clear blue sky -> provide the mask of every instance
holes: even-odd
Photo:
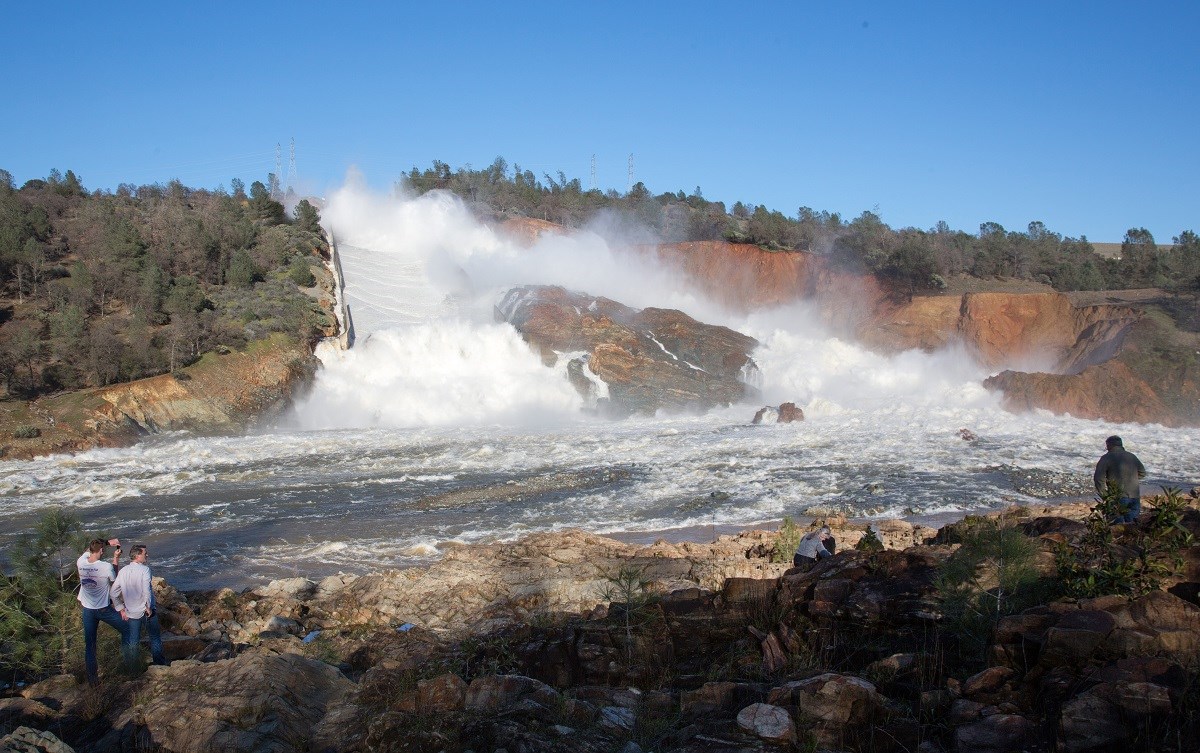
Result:
[[[655,192],[701,187],[707,198],[761,204],[793,216],[801,205],[851,216],[873,209],[891,226],[931,227],[939,220],[972,232],[989,219],[1015,230],[1036,219],[1063,234],[1117,242],[1130,226],[1146,226],[1162,244],[1184,229],[1200,230],[1200,47],[1200,2],[1065,2],[577,3],[536,3],[12,3],[5,7],[4,95],[0,98],[0,165],[20,182],[73,168],[89,189],[181,179],[187,185],[214,187],[239,176],[248,183],[275,169],[275,144],[296,141],[298,171],[305,186],[320,193],[339,183],[351,164],[382,188],[413,165],[485,166],[499,155],[538,174],[563,172],[588,184],[593,153],[600,187],[626,190],[628,155],[634,155],[636,177]]]

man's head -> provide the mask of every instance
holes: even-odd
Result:
[[[1116,448],[1123,448],[1123,442],[1120,436],[1113,435],[1106,439],[1106,447],[1108,450],[1112,450]]]
[[[148,555],[147,546],[140,544],[135,544],[130,550],[130,557],[132,562],[144,563]]]
[[[105,540],[97,539],[93,539],[88,543],[87,551],[91,554],[102,554],[106,544]]]

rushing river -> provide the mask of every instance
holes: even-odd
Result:
[[[925,518],[1019,502],[1089,496],[1090,472],[1108,434],[1119,433],[1150,469],[1149,484],[1190,487],[1200,481],[1200,431],[1086,421],[1042,413],[1009,415],[979,383],[988,375],[956,351],[883,357],[821,332],[801,307],[738,318],[692,296],[665,273],[616,256],[598,235],[544,240],[531,249],[519,248],[473,222],[457,200],[435,195],[407,201],[377,199],[351,186],[333,197],[324,214],[339,237],[358,341],[350,352],[322,347],[323,368],[313,389],[280,428],[231,438],[156,437],[136,447],[0,464],[0,548],[6,550],[49,506],[67,505],[93,529],[149,544],[156,571],[183,589],[249,585],[273,578],[428,563],[447,547],[572,527],[636,538],[706,538],[732,528],[834,510],[855,517]],[[553,282],[636,305],[679,307],[703,320],[733,326],[758,338],[763,400],[697,416],[645,417],[616,422],[593,418],[558,368],[544,366],[508,325],[493,322],[490,307],[508,285]],[[748,422],[758,406],[796,400],[808,416],[802,424],[753,426]],[[979,438],[965,442],[963,427]]]

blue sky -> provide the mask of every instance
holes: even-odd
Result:
[[[1145,226],[1163,243],[1186,228],[1200,230],[1200,53],[1195,42],[1200,2],[920,2],[829,2],[817,3],[264,3],[11,4],[5,8],[5,94],[0,100],[0,164],[20,183],[56,168],[75,170],[89,189],[181,179],[187,185],[214,187],[239,176],[248,183],[275,169],[275,145],[296,141],[298,173],[305,187],[319,194],[339,183],[352,164],[381,189],[414,165],[426,168],[434,159],[481,168],[499,155],[538,174],[564,172],[588,185],[594,153],[599,187],[626,190],[628,156],[633,153],[635,175],[653,191],[701,189],[711,199],[762,204],[793,216],[801,205],[852,216],[873,209],[891,226],[931,227],[939,220],[973,232],[986,220],[1017,230],[1038,219],[1055,231],[1100,242],[1119,241],[1128,227]]]

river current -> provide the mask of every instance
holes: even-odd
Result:
[[[1090,496],[1090,472],[1108,434],[1119,433],[1149,468],[1148,485],[1190,487],[1200,482],[1200,431],[1088,421],[1041,412],[1011,415],[980,384],[988,374],[957,350],[883,357],[821,331],[803,306],[737,317],[698,297],[666,272],[620,256],[600,232],[518,246],[477,223],[454,197],[436,194],[414,199],[379,198],[351,184],[331,197],[323,215],[338,237],[358,342],[347,352],[325,344],[317,382],[281,425],[239,437],[158,436],[132,448],[0,463],[0,551],[6,551],[50,507],[64,504],[83,519],[86,527],[149,544],[155,570],[180,588],[240,587],[295,575],[313,576],[430,563],[448,547],[574,527],[633,539],[706,539],[731,529],[835,511],[855,517],[931,518],[1016,503]],[[633,305],[679,307],[701,320],[731,326],[759,339],[762,400],[696,416],[654,416],[612,421],[592,417],[558,366],[545,367],[509,325],[493,321],[492,306],[508,286],[552,282]],[[787,400],[800,404],[808,419],[795,425],[750,425],[755,409]]]

